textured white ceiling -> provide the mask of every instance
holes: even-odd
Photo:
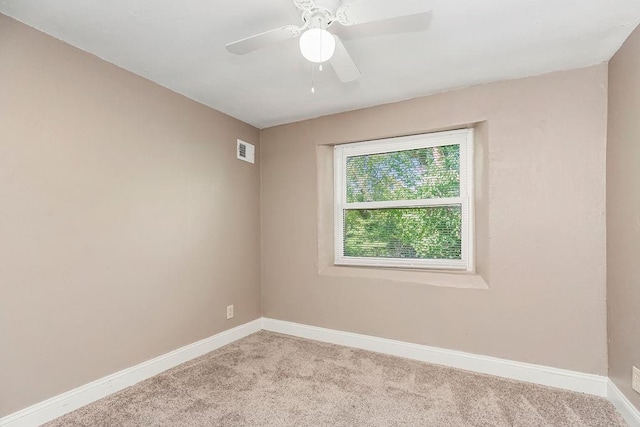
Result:
[[[299,12],[289,0],[0,0],[0,12],[195,100],[261,128],[348,110],[397,101],[476,84],[592,65],[609,60],[640,21],[640,0],[432,0],[432,13],[350,28],[334,26],[330,28],[340,35],[362,73],[358,81],[345,84],[340,82],[329,65],[316,76],[316,93],[311,95],[311,65],[301,56],[295,39],[241,56],[232,55],[224,49],[227,43],[287,24],[300,24]]]

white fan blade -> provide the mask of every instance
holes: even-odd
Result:
[[[232,53],[240,55],[248,53],[255,50],[260,49],[269,45],[293,38],[300,34],[300,28],[293,25],[290,25],[261,33],[226,45],[227,50]]]
[[[429,12],[431,9],[431,0],[359,0],[344,5],[339,8],[336,13],[336,17],[341,24],[347,26],[389,19],[416,14]]]
[[[356,80],[361,74],[353,60],[338,36],[334,35],[334,38],[336,42],[335,52],[330,60],[330,62],[339,78],[343,82],[350,82]]]

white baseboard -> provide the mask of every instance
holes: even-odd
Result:
[[[608,388],[607,397],[613,404],[628,424],[632,427],[640,427],[640,412],[627,398],[609,378],[608,383]]]
[[[607,377],[480,355],[358,334],[265,318],[261,318],[178,349],[166,354],[64,393],[4,417],[0,419],[0,427],[30,427],[40,425],[185,362],[214,350],[263,329],[269,331],[377,352],[456,368],[585,393],[608,398],[631,426],[640,426],[640,413]]]
[[[258,319],[178,349],[137,365],[123,370],[46,400],[0,419],[0,427],[33,427],[52,420],[81,407],[151,377],[171,368],[212,351],[258,331],[262,329],[262,319]]]
[[[607,396],[607,377],[521,362],[474,354],[364,335],[299,324],[285,321],[263,318],[263,329],[284,334],[341,345],[452,367],[465,370],[570,390],[603,397]]]

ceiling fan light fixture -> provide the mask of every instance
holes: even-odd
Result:
[[[321,28],[312,28],[303,33],[299,39],[300,49],[303,56],[308,60],[315,63],[321,63],[330,59],[334,55],[336,44],[333,35],[326,30]]]

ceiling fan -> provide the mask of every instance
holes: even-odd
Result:
[[[360,76],[360,72],[341,40],[338,36],[326,30],[336,22],[344,26],[355,25],[429,12],[428,0],[357,0],[353,1],[329,0],[293,0],[294,5],[301,11],[303,26],[288,25],[233,42],[226,45],[227,50],[232,53],[242,55],[272,44],[300,36],[300,49],[303,56],[311,62],[318,63],[330,62],[339,78],[343,82],[354,81]]]

